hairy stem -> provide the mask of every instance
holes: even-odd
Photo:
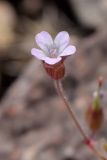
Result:
[[[94,153],[94,154],[102,160],[107,160],[107,159],[106,159],[100,154],[98,150],[97,151],[90,139],[89,137],[88,139],[88,137],[82,128],[79,122],[80,121],[78,121],[76,116],[72,110],[68,101],[63,91],[63,90],[60,80],[56,80],[55,82],[55,86],[57,90],[57,91],[64,103],[67,109],[70,114],[70,115],[74,122],[81,134],[83,138],[85,143]]]

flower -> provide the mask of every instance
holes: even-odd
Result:
[[[34,48],[33,47],[31,51],[32,55],[39,59],[43,61],[47,64],[51,65],[55,65],[56,64],[62,60],[62,57],[68,56],[74,54],[76,51],[76,47],[72,45],[70,45],[70,39],[69,34],[65,31],[59,32],[56,36],[54,40],[53,40],[51,36],[48,32],[44,31],[43,31],[39,33],[38,33],[35,38],[37,44],[41,49]]]
[[[56,36],[54,40],[53,40],[51,36],[48,32],[44,31],[43,31],[39,33],[38,33],[35,38],[37,44],[41,49],[34,48],[33,47],[31,51],[32,55],[39,59],[43,61],[43,65],[45,69],[48,74],[52,78],[56,80],[63,78],[65,73],[64,59],[66,59],[63,57],[66,57],[75,53],[76,51],[76,47],[72,45],[70,45],[70,39],[69,34],[65,31],[59,32]]]

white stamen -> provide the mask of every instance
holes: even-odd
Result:
[[[57,58],[57,53],[56,55],[57,49],[56,48],[52,48],[51,50],[50,48],[49,57],[52,58]]]

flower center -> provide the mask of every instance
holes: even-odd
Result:
[[[57,53],[56,55],[57,49],[56,48],[52,48],[51,50],[50,48],[49,57],[52,58],[57,58]]]

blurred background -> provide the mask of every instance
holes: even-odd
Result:
[[[77,129],[71,121],[68,113],[65,108],[65,107],[55,91],[53,81],[46,74],[40,62],[31,56],[31,48],[35,46],[34,38],[37,33],[43,31],[48,31],[53,37],[59,32],[64,30],[69,32],[71,36],[71,41],[77,48],[77,54],[68,58],[66,61],[66,76],[62,81],[70,102],[72,102],[72,107],[76,113],[80,122],[87,133],[90,134],[90,130],[86,124],[84,115],[85,111],[92,99],[92,93],[97,87],[97,79],[100,74],[105,77],[104,89],[106,92],[107,86],[106,80],[107,76],[107,0],[0,0],[0,160],[77,160],[93,160],[98,159],[84,145],[81,137]],[[96,135],[96,139],[103,137],[107,138],[107,133],[106,124],[107,120],[106,116],[107,112],[106,106],[107,104],[106,95],[102,103],[105,115],[104,123],[98,134]]]

